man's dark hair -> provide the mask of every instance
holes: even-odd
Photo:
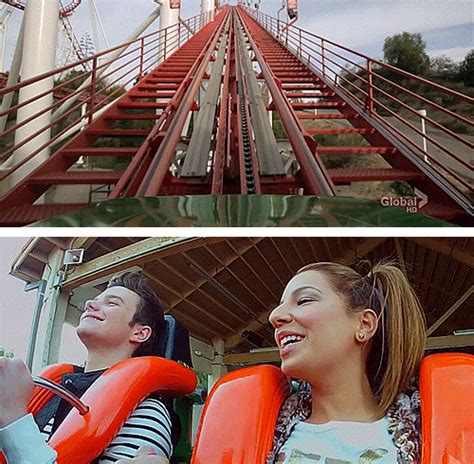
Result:
[[[141,344],[135,351],[132,356],[134,357],[145,356],[162,356],[161,350],[162,340],[164,336],[165,326],[163,305],[160,299],[156,293],[151,287],[148,279],[138,272],[125,272],[112,278],[108,284],[107,288],[118,286],[124,287],[138,295],[140,299],[137,309],[132,319],[131,323],[136,324],[148,325],[152,328],[152,333],[149,339]]]

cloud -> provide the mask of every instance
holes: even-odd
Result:
[[[430,57],[434,58],[442,56],[447,56],[457,63],[463,61],[466,55],[469,51],[473,49],[471,45],[470,47],[458,47],[443,49],[432,50],[428,53]]]
[[[427,33],[436,29],[453,27],[453,34],[457,34],[455,44],[448,36],[445,43],[441,43],[442,37],[432,44],[428,40],[428,47],[441,50],[444,46],[447,50],[467,46],[473,43],[472,32],[466,34],[464,29],[456,30],[456,26],[473,22],[474,17],[472,0],[300,0],[300,19],[298,25],[314,33],[380,58],[385,37],[405,31]],[[157,6],[153,0],[96,0],[111,46],[122,43],[129,35],[148,15]],[[86,32],[91,32],[91,24],[89,16],[89,2],[84,0],[71,19],[76,34],[79,38]],[[11,60],[22,13],[16,10],[8,31],[7,44],[7,61]],[[186,18],[199,13],[201,0],[182,0],[182,16]],[[274,16],[281,5],[281,0],[262,0],[261,6],[262,10]]]
[[[454,26],[473,21],[473,7],[471,2],[456,0],[432,1],[428,0],[420,1],[348,1],[336,1],[338,8],[333,5],[330,11],[325,11],[323,7],[326,1],[311,1],[312,11],[317,3],[321,8],[310,15],[304,15],[309,19],[304,21],[310,30],[320,35],[355,48],[376,43],[382,44],[385,37],[404,31],[422,33],[437,28]]]

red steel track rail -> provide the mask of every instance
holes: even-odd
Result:
[[[51,139],[0,175],[0,181],[10,179],[12,174],[25,166],[45,149],[60,146],[50,157],[0,199],[1,221],[2,225],[22,225],[85,206],[91,201],[67,203],[55,200],[36,204],[34,203],[53,186],[76,185],[105,186],[109,191],[115,185],[110,197],[135,194],[137,173],[146,173],[149,152],[157,147],[184,99],[214,35],[225,13],[221,14],[215,22],[204,24],[204,15],[192,18],[181,24],[116,47],[85,60],[45,74],[0,91],[0,97],[50,77],[66,74],[66,80],[55,85],[53,89],[0,113],[0,117],[14,118],[17,111],[39,98],[54,94],[67,88],[78,87],[75,91],[53,101],[50,106],[19,124],[8,124],[0,135],[8,143],[0,157],[6,160],[18,150],[47,130],[53,130]],[[134,160],[125,171],[105,169],[73,169],[80,157],[87,157],[89,164],[94,165],[94,159],[117,158]],[[36,131],[17,144],[13,137],[14,132],[47,111],[54,111],[51,124]],[[108,55],[117,50],[127,50],[111,63],[107,61]],[[120,129],[122,121],[138,123],[139,128]],[[76,71],[77,67],[87,61],[92,71],[87,73]],[[156,60],[163,56],[165,61],[156,69]],[[83,83],[88,77],[90,82],[84,87]],[[121,143],[124,139],[132,143]]]
[[[166,132],[162,138],[162,142],[154,154],[153,160],[137,192],[137,196],[154,196],[159,194],[164,180],[169,172],[169,168],[172,161],[176,154],[177,146],[189,115],[196,103],[197,96],[203,80],[206,74],[207,67],[212,58],[230,11],[228,8],[226,11],[221,13],[214,23],[207,26],[206,31],[208,33],[207,40],[198,58],[195,62],[195,67],[191,76],[189,76],[188,87],[181,104],[177,105],[176,111]]]
[[[423,213],[452,220],[467,214],[472,215],[472,154],[474,145],[468,137],[453,131],[445,121],[457,124],[463,130],[474,127],[474,122],[468,118],[472,98],[410,74],[294,26],[285,28],[283,23],[259,11],[239,7],[239,11],[255,43],[254,48],[267,84],[279,88],[278,99],[283,95],[291,110],[281,114],[282,104],[274,99],[271,108],[277,109],[287,131],[291,131],[283,121],[290,114],[301,122],[300,130],[317,142],[319,137],[343,134],[360,134],[365,140],[365,146],[326,146],[319,144],[313,148],[314,157],[341,155],[381,155],[391,167],[375,169],[327,169],[333,184],[344,184],[353,182],[395,180],[406,181],[431,198]],[[467,104],[466,114],[457,114],[436,102],[445,98]],[[305,129],[304,123],[324,120],[346,121],[345,127],[323,128],[313,126]],[[415,121],[420,118],[418,111],[423,108],[431,110],[424,119],[428,130],[424,134]],[[429,89],[437,95],[430,99],[411,90],[416,85]],[[404,78],[406,87],[399,85]]]

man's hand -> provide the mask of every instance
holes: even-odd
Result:
[[[168,459],[158,456],[151,448],[147,447],[140,447],[137,452],[136,457],[131,459],[124,459],[117,462],[116,464],[169,464]]]
[[[27,405],[30,399],[34,389],[33,381],[30,373],[24,362],[18,359],[12,359],[2,358],[0,361],[0,427],[2,428],[14,422],[18,419],[27,414]]]

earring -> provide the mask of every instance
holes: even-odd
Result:
[[[360,341],[363,341],[365,338],[365,334],[363,332],[359,332],[357,335],[357,339]]]

